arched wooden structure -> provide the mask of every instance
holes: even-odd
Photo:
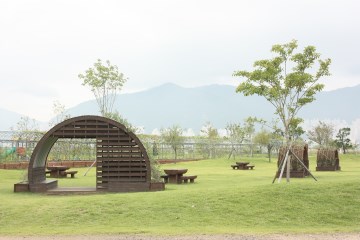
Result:
[[[336,149],[318,149],[317,154],[317,164],[316,171],[334,171],[341,170],[341,168],[339,164],[339,157],[338,150]]]
[[[41,139],[36,146],[31,157],[28,170],[28,178],[29,190],[32,192],[43,192],[57,187],[57,180],[47,180],[45,173],[47,157],[51,149],[57,140],[61,138],[65,138],[69,139],[76,138],[89,138],[96,139],[96,191],[103,191],[121,192],[134,191],[148,191],[151,187],[151,168],[149,158],[143,145],[134,133],[129,131],[121,124],[110,119],[98,116],[81,116],[66,120],[50,129]]]
[[[309,172],[299,163],[297,159],[295,159],[295,156],[291,155],[290,162],[290,177],[297,178],[301,178],[309,175]],[[303,162],[305,166],[309,169],[308,147],[308,145],[305,145],[303,146],[292,146],[291,151],[294,154]],[[279,149],[278,160],[278,168],[282,161],[285,157],[287,150],[287,148],[288,147],[284,146]],[[283,176],[284,178],[286,175],[286,171],[284,171]],[[277,172],[277,178],[280,174],[280,172]],[[286,170],[286,165],[285,168]]]

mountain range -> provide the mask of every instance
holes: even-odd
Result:
[[[191,88],[186,88],[170,83],[168,83],[157,87],[140,92],[124,94],[118,94],[114,105],[114,109],[118,110],[129,122],[136,126],[143,126],[146,133],[151,133],[153,129],[167,127],[177,124],[184,128],[191,128],[197,133],[206,122],[211,122],[213,126],[220,128],[224,128],[228,122],[241,122],[249,116],[261,118],[268,120],[275,118],[274,111],[274,107],[262,97],[256,96],[249,96],[247,97],[235,92],[235,87],[227,85],[213,85]],[[334,120],[344,120],[350,123],[355,120],[360,118],[360,108],[356,107],[360,100],[360,85],[344,88],[331,91],[324,91],[317,94],[314,102],[307,105],[299,111],[299,116],[305,119]],[[98,107],[95,100],[89,100],[67,110],[71,116],[87,115],[92,114],[99,115]],[[9,111],[3,112],[0,108],[0,116],[7,116],[6,119],[2,118],[0,125],[0,130],[7,130],[9,126],[7,122],[11,121],[13,127],[18,120],[20,115]]]
[[[274,107],[262,97],[256,96],[245,96],[235,92],[235,87],[227,85],[213,85],[191,88],[186,88],[173,84],[169,83],[145,91],[128,94],[118,94],[114,107],[116,109],[135,126],[143,126],[146,132],[150,132],[156,128],[168,127],[172,125],[177,124],[184,128],[191,128],[195,131],[199,131],[204,124],[209,121],[217,128],[224,128],[228,122],[241,122],[246,118],[250,116],[271,120],[275,117],[274,112]],[[355,103],[360,102],[360,85],[353,87],[344,88],[332,91],[325,91],[318,94],[314,102],[306,106],[299,112],[299,116],[305,119],[329,119],[343,120],[350,122],[360,117],[360,108],[353,107]],[[80,104],[68,110],[68,113],[74,116],[86,114],[99,114],[97,105],[95,100],[91,100]]]

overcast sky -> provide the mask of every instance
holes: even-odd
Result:
[[[314,45],[324,58],[331,58],[333,62],[331,68],[332,76],[323,80],[328,90],[360,84],[360,18],[358,1],[344,0],[339,1],[323,0],[271,0],[230,1],[226,0],[182,0],[178,1],[166,0],[153,1],[147,0],[82,1],[70,0],[52,1],[44,0],[34,1],[0,0],[0,107],[30,116],[39,120],[46,121],[53,117],[52,109],[53,101],[57,100],[68,107],[72,107],[83,101],[93,98],[91,91],[82,85],[77,76],[90,67],[98,59],[109,60],[119,68],[129,79],[122,92],[131,92],[151,88],[167,82],[172,82],[185,87],[191,87],[212,84],[228,84],[235,85],[240,81],[231,76],[234,70],[250,69],[255,60],[271,57],[270,50],[273,44],[286,43],[293,39],[297,39],[301,48],[308,45]]]

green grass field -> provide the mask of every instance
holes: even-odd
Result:
[[[280,183],[271,184],[276,170],[276,164],[267,162],[266,157],[260,157],[241,159],[249,161],[255,165],[255,170],[244,171],[232,170],[230,166],[235,160],[216,159],[193,162],[163,165],[162,168],[189,168],[188,175],[197,175],[196,184],[166,185],[166,191],[158,192],[129,193],[65,196],[52,196],[29,193],[13,193],[13,184],[21,180],[24,172],[19,170],[0,170],[0,235],[99,234],[131,233],[152,234],[177,234],[181,235],[198,234],[248,233],[255,234],[287,232],[292,233],[360,232],[360,155],[340,155],[341,172],[315,172],[315,156],[310,156],[310,165],[312,172],[317,178],[317,182],[310,177],[303,179],[292,179],[289,184],[284,180]],[[76,179],[59,179],[59,186],[95,186],[95,173],[94,168],[85,178],[83,174],[87,169],[77,169],[79,172]]]

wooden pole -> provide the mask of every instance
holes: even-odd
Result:
[[[285,160],[285,156],[281,161],[278,167],[278,169],[276,173],[272,182],[273,184],[275,182],[277,175],[282,167]],[[279,176],[280,178],[280,175]]]
[[[302,161],[298,158],[296,154],[293,154],[295,157],[306,170],[314,179],[316,181],[318,180],[313,176],[309,170]]]
[[[96,158],[94,161],[84,174],[83,176],[86,176],[87,174],[96,162]]]
[[[287,150],[284,161],[283,162],[282,169],[281,167],[281,172],[279,176],[278,183],[280,183],[282,178],[283,173],[285,168],[285,166],[288,160],[290,149],[291,148],[287,149]]]
[[[287,161],[287,166],[286,175],[286,179],[289,184],[290,181],[290,172],[291,162],[291,158],[292,157],[288,156]],[[289,148],[288,153],[289,151],[289,155],[291,155],[291,151]]]

